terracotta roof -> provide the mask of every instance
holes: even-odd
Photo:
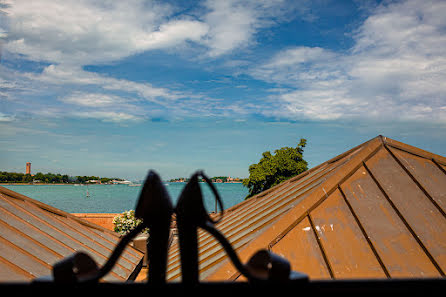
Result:
[[[53,264],[77,251],[88,252],[100,266],[104,263],[120,239],[118,234],[45,204],[0,186],[0,282],[29,281],[37,277],[51,275]],[[136,276],[142,263],[144,254],[129,246],[113,269],[103,280],[108,281],[124,281]]]
[[[266,248],[289,259],[294,270],[306,273],[312,279],[394,278],[444,277],[446,267],[446,158],[382,136],[378,136],[330,160],[241,203],[227,210],[224,218],[217,226],[231,242],[244,262],[258,249]],[[235,280],[241,278],[219,245],[209,234],[200,231],[200,273],[203,280]],[[175,243],[170,250],[168,278],[172,281],[181,279],[178,247]]]

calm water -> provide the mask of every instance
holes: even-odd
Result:
[[[6,185],[5,187],[12,190],[67,212],[74,213],[119,213],[127,210],[134,209],[142,187],[137,186],[119,185],[90,185],[86,186],[76,185]],[[248,190],[241,184],[235,183],[214,184],[222,197],[225,209],[242,202],[248,193]],[[205,204],[209,212],[215,210],[215,201],[212,193],[206,184],[200,183],[205,199]],[[185,183],[165,183],[166,188],[175,204]],[[91,197],[86,197],[87,191]]]

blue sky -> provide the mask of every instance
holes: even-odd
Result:
[[[143,178],[148,169],[156,169],[163,178],[186,176],[201,168],[211,175],[248,176],[248,165],[258,162],[262,152],[286,146],[296,146],[302,136],[309,140],[304,155],[311,168],[379,134],[446,156],[446,1],[214,1],[49,1],[18,1],[2,0],[0,6],[0,170],[23,172],[27,161],[31,161],[33,172],[57,172],[75,175],[117,176],[136,180]]]

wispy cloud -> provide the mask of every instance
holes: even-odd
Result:
[[[293,90],[273,96],[280,102],[282,109],[265,112],[271,115],[288,118],[324,119],[353,118],[398,119],[446,122],[445,108],[446,104],[446,55],[446,39],[444,11],[446,10],[446,3],[441,1],[407,1],[384,4],[375,9],[354,34],[355,45],[347,52],[338,52],[318,47],[306,47],[302,46],[289,48],[278,53],[267,62],[251,70],[250,74],[259,79],[277,84],[279,88],[287,87]]]
[[[260,33],[297,17],[306,21],[314,21],[318,18],[311,10],[312,1],[223,1],[207,0],[185,13],[171,3],[133,0],[124,2],[66,1],[6,1],[4,8],[8,21],[0,21],[0,34],[8,55],[16,59],[41,63],[41,71],[13,70],[0,65],[0,88],[0,100],[9,100],[8,110],[2,110],[3,121],[13,119],[16,111],[49,116],[72,116],[118,122],[135,121],[152,118],[219,115],[224,116],[264,115],[289,119],[332,120],[342,118],[406,119],[428,121],[446,122],[446,40],[445,1],[410,1],[388,2],[367,8],[368,17],[352,32],[345,32],[353,37],[353,45],[347,51],[338,51],[320,46],[295,45],[281,49],[263,62],[255,57],[241,56],[244,50],[255,47]],[[274,85],[255,100],[241,98],[226,100],[213,98],[201,90],[184,88],[181,84],[160,87],[149,81],[134,81],[89,71],[83,66],[116,63],[133,55],[154,50],[165,50],[179,54],[186,47],[194,48],[195,61],[211,68],[226,68],[246,69],[255,63],[248,71],[249,76]],[[244,81],[231,87],[250,85]]]
[[[14,120],[14,116],[8,115],[1,112],[0,113],[0,122],[10,122]]]
[[[262,29],[277,25],[279,23],[285,22],[293,15],[305,16],[307,20],[313,20],[312,15],[308,10],[309,6],[308,1],[286,1],[282,0],[274,1],[236,1],[232,0],[228,1],[208,0],[204,5],[208,11],[203,18],[204,22],[209,25],[209,31],[206,36],[203,43],[209,48],[208,56],[214,57],[229,53],[233,51],[245,48],[257,42],[254,35]]]
[[[106,111],[81,111],[77,112],[72,112],[71,114],[72,116],[76,116],[80,118],[89,118],[98,119],[102,120],[106,122],[114,122],[118,123],[132,121],[139,121],[144,119],[143,117],[139,117],[135,115],[124,112]]]
[[[120,105],[124,102],[121,97],[106,94],[92,93],[84,93],[76,92],[66,97],[59,99],[66,103],[82,106],[91,107],[100,107],[109,106]]]
[[[5,11],[9,17],[8,40],[4,47],[10,52],[24,55],[34,61],[44,61],[63,64],[82,65],[115,61],[134,54],[143,52],[147,50],[161,49],[178,45],[188,40],[199,41],[207,31],[207,25],[199,21],[184,18],[168,20],[175,10],[168,4],[151,1],[140,1],[134,0],[122,2],[75,1],[71,0],[61,1],[40,0],[31,2],[25,1],[7,1]]]
[[[255,43],[255,35],[260,29],[274,25],[299,7],[286,1],[205,1],[201,9],[195,10],[195,15],[177,14],[179,8],[163,2],[135,1],[98,3],[93,1],[59,1],[39,0],[32,3],[6,0],[4,8],[8,21],[0,23],[0,31],[7,32],[4,47],[10,57],[48,64],[40,72],[14,71],[6,68],[11,75],[0,74],[0,95],[4,98],[14,98],[19,110],[32,114],[51,117],[72,116],[110,120],[117,122],[138,120],[154,116],[159,117],[227,115],[237,111],[245,113],[245,109],[234,103],[221,105],[221,101],[196,92],[155,86],[148,82],[119,79],[102,74],[86,71],[83,66],[116,62],[136,54],[154,50],[181,50],[182,46],[188,43],[194,44],[203,56],[216,58]],[[96,107],[95,112],[87,111],[87,107]],[[33,91],[22,97],[26,89]]]
[[[8,17],[7,40],[5,48],[12,53],[23,55],[32,61],[45,61],[51,63],[75,65],[82,65],[113,62],[129,56],[151,50],[166,49],[177,47],[189,42],[204,46],[209,56],[218,56],[252,43],[259,29],[271,26],[286,19],[286,17],[297,11],[309,17],[306,1],[244,1],[218,1],[210,0],[203,2],[204,9],[195,16],[177,14],[178,8],[164,2],[134,0],[121,2],[106,2],[65,0],[61,1],[41,0],[29,2],[5,0],[5,10]],[[0,32],[7,30],[0,27]]]
[[[184,94],[164,88],[154,87],[150,83],[136,82],[124,79],[118,79],[104,75],[83,70],[81,67],[72,67],[64,65],[50,65],[44,69],[42,73],[27,73],[24,75],[31,79],[55,85],[97,86],[105,90],[114,90],[127,92],[136,94],[148,101],[160,104],[167,104],[164,100],[174,100],[185,96]]]

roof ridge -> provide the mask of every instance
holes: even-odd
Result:
[[[392,139],[393,138],[384,137],[383,142],[384,145],[389,146],[423,158],[431,160],[433,159],[437,162],[438,162],[442,165],[446,166],[446,157],[436,154],[431,152],[411,145]]]

